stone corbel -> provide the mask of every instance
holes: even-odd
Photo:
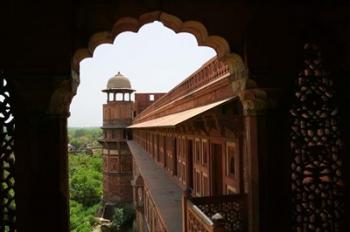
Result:
[[[234,93],[234,94],[238,94],[243,91],[249,89],[256,89],[257,87],[257,85],[255,81],[251,79],[247,78],[238,79],[234,79],[234,77],[235,76],[231,75],[231,87]]]
[[[263,114],[265,110],[266,110],[268,106],[267,101],[267,95],[265,91],[261,89],[256,88],[254,89],[247,89],[240,92],[239,95],[240,100],[243,107],[244,115],[249,116],[254,116]]]
[[[213,113],[209,116],[211,116],[215,126],[215,130],[219,132],[221,136],[222,135],[224,134],[224,128],[222,124],[218,122],[220,121],[219,120],[217,116]]]
[[[63,80],[58,84],[59,86],[54,92],[51,97],[50,102],[47,113],[51,115],[58,115],[68,117],[70,113],[69,112],[69,107],[73,97],[76,94],[78,86],[80,82],[79,78],[79,74],[72,70],[72,73],[71,78]]]

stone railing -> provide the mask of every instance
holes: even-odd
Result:
[[[222,232],[226,231],[239,232],[247,231],[246,198],[244,195],[224,195],[220,196],[198,197],[193,198],[184,193],[183,206],[185,210],[184,215],[184,227],[186,232],[202,231],[207,232]]]

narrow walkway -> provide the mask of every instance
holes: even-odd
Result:
[[[169,232],[177,232],[182,231],[182,208],[181,204],[182,190],[166,175],[164,170],[155,164],[153,160],[149,158],[148,154],[138,144],[133,141],[128,141],[128,145],[136,163],[144,180],[145,185],[147,185],[152,195],[152,198],[162,217]]]

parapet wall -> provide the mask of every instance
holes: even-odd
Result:
[[[207,62],[203,66],[166,94],[142,112],[135,118],[134,122],[141,122],[185,110],[202,105],[221,100],[226,98],[232,95],[232,91],[229,83],[230,69],[226,64],[220,61],[215,57]]]
[[[156,102],[159,99],[167,93],[135,93],[135,97],[134,112],[135,116],[139,115],[142,111],[143,111],[149,106]]]

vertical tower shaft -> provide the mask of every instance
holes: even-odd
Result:
[[[133,112],[133,102],[131,99],[131,95],[134,91],[131,87],[129,80],[119,73],[108,81],[107,87],[108,88],[102,91],[107,93],[107,103],[103,105],[103,138],[99,141],[102,145],[103,167],[103,199],[105,203],[115,203],[119,202],[132,201],[132,189],[130,181],[132,180],[132,157],[127,144],[128,135],[128,131],[127,127],[132,124]]]

